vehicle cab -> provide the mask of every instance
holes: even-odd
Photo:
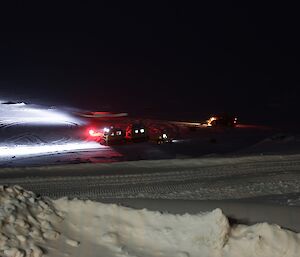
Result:
[[[209,118],[206,122],[206,126],[211,127],[235,127],[237,124],[237,117],[226,114],[222,114],[224,115],[215,115]]]
[[[117,128],[113,126],[109,127],[111,128],[107,128],[107,127],[103,129],[103,134],[102,141],[103,143],[108,145],[109,144],[113,144],[120,143],[124,142],[125,136],[125,134],[123,130],[119,128]]]
[[[126,130],[126,139],[130,141],[136,141],[134,142],[141,141],[148,141],[149,137],[148,135],[148,131],[146,127],[141,123],[135,123],[129,125]]]

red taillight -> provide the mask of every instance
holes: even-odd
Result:
[[[89,135],[92,136],[94,135],[95,131],[92,129],[89,130]]]

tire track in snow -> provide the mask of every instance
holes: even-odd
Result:
[[[142,170],[138,173],[132,174],[120,174],[85,176],[49,176],[45,173],[45,177],[37,176],[33,177],[5,179],[0,179],[3,184],[19,184],[27,189],[55,198],[64,196],[85,198],[93,199],[126,197],[131,198],[139,197],[152,198],[207,199],[234,199],[276,194],[284,194],[300,192],[300,160],[289,160],[287,161],[272,161],[253,163],[244,163],[236,165],[222,165],[201,167],[197,167],[185,169],[181,167],[180,170],[173,170],[169,168],[161,167],[159,172],[146,172]]]
[[[0,129],[4,129],[3,130],[13,127],[18,126],[31,125],[32,123],[33,122],[23,121],[14,121],[4,120],[0,120]],[[59,124],[64,125],[70,127],[75,127],[79,125],[78,123],[70,121],[60,121]]]

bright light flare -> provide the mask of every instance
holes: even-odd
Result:
[[[173,143],[182,143],[186,141],[187,140],[179,139],[181,140],[177,139],[173,139],[172,142]]]
[[[42,155],[60,153],[64,153],[72,151],[80,151],[87,150],[104,148],[106,146],[103,146],[95,142],[72,142],[74,143],[58,144],[41,145],[37,145],[29,146],[31,145],[4,146],[0,146],[0,158],[9,157],[13,157],[37,155]]]
[[[98,137],[102,136],[102,133],[100,132],[98,132],[92,129],[91,128],[88,132],[90,136],[94,137]]]
[[[212,126],[212,122],[217,120],[217,117],[212,117],[208,120],[207,121],[207,126],[210,126],[208,127]]]
[[[214,121],[218,119],[215,117],[211,117],[209,120],[209,122],[213,122]]]

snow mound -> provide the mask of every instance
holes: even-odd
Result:
[[[27,256],[34,257],[39,257],[44,255],[45,251],[40,245],[44,243],[48,240],[58,240],[60,233],[54,230],[52,223],[56,223],[62,220],[50,203],[35,196],[35,194],[24,190],[20,186],[8,187],[0,186],[0,256],[15,257],[23,257]]]
[[[203,256],[217,256],[216,254],[220,252],[226,242],[229,229],[229,224],[227,218],[223,214],[221,210],[217,209],[211,212],[194,215],[178,215],[149,211],[145,209],[141,210],[135,210],[113,204],[105,204],[89,201],[59,199],[55,203],[57,208],[66,212],[66,220],[69,224],[68,227],[85,228],[80,231],[81,237],[90,242],[87,244],[97,245],[99,249],[95,250],[95,255],[90,256],[101,256],[96,254],[106,249],[108,253],[101,255],[102,256],[199,256],[200,251]],[[84,248],[87,242],[80,242]]]
[[[229,235],[229,239],[227,243],[224,248],[224,256],[237,257],[283,257],[294,257],[299,256],[300,252],[300,235],[284,229],[280,228],[280,226],[274,224],[272,225],[265,223],[260,223],[252,226],[238,225],[232,228]]]
[[[146,257],[200,257],[299,257],[300,247],[300,234],[285,230],[276,225],[271,225],[266,223],[256,224],[251,226],[239,225],[230,227],[227,217],[218,208],[211,212],[201,213],[192,215],[188,214],[180,215],[149,211],[145,209],[137,210],[112,204],[106,204],[89,201],[61,199],[53,201],[40,198],[18,186],[6,187],[1,186],[0,191],[0,256],[15,257],[39,257],[43,256],[56,257],[70,256],[75,257],[137,257],[141,256]]]
[[[251,257],[299,257],[300,247],[300,234],[285,230],[276,225],[264,223],[249,226],[241,225],[230,227],[227,218],[219,208],[211,212],[194,215],[187,214],[179,215],[149,211],[145,209],[137,210],[112,204],[105,204],[89,201],[60,199],[55,201],[55,207],[65,213],[65,224],[69,234],[75,239],[80,240],[80,249],[86,256],[125,257],[136,257],[140,256],[151,257],[157,256],[166,257]],[[73,251],[72,256],[81,256]]]

